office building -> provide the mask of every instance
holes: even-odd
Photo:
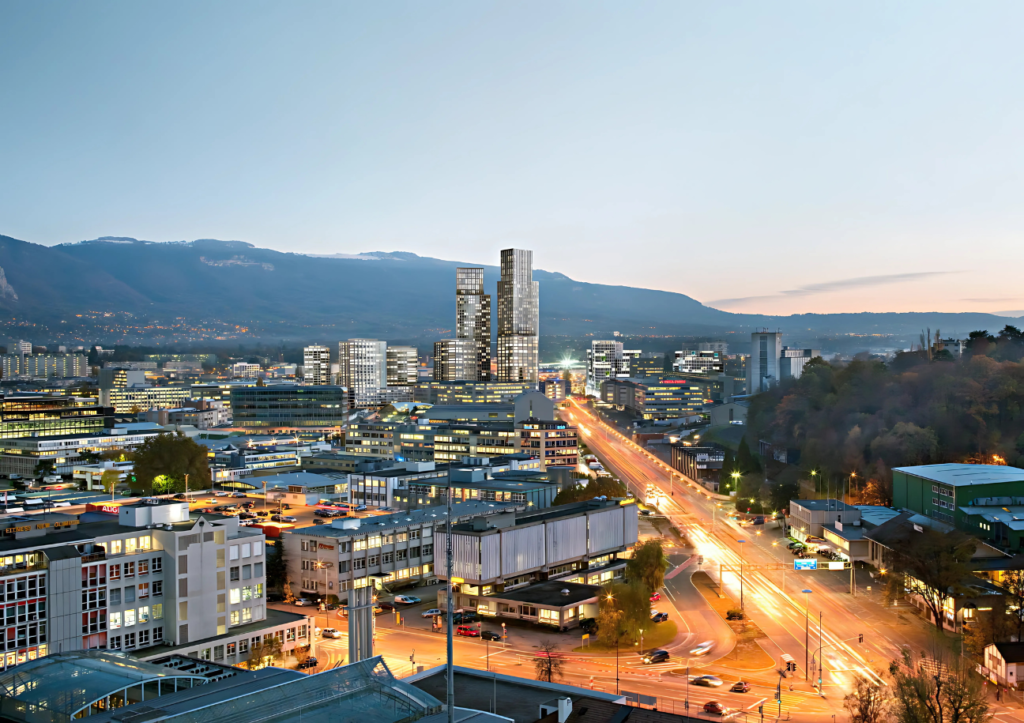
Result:
[[[519,448],[514,420],[479,424],[454,424],[433,425],[433,459],[437,462],[457,462],[467,457],[479,459],[511,455],[519,452]]]
[[[462,579],[455,600],[456,607],[476,609],[479,615],[498,615],[502,610],[491,605],[490,597],[533,584],[554,580],[587,584],[603,584],[623,575],[626,560],[618,557],[638,541],[638,509],[635,503],[621,504],[620,500],[590,500],[585,502],[559,506],[538,511],[508,512],[453,525],[454,575]],[[448,579],[444,556],[438,556],[435,574],[442,579]],[[433,535],[439,550],[446,548],[446,532],[441,527]],[[444,587],[439,589],[438,605],[444,607]]]
[[[683,350],[675,352],[673,371],[682,374],[718,375],[724,372],[724,360],[719,352],[711,350]]]
[[[278,430],[285,431],[304,428],[333,433],[338,432],[346,422],[351,403],[349,391],[345,387],[331,385],[313,386],[303,386],[287,384],[276,384],[264,386],[237,386],[230,389],[230,402],[233,426],[266,433]]]
[[[781,379],[797,379],[801,376],[803,369],[808,362],[813,358],[822,356],[820,350],[812,349],[792,349],[785,345],[782,349],[779,362],[780,376]]]
[[[629,377],[639,379],[659,376],[665,374],[664,363],[664,357],[661,356],[646,358],[632,358],[629,363]]]
[[[678,443],[671,446],[671,466],[692,480],[701,484],[713,492],[719,492],[720,485],[731,484],[729,480],[721,478],[722,468],[724,461],[724,448],[715,445],[696,447]]]
[[[395,434],[400,425],[395,422],[369,421],[360,421],[350,423],[346,431],[345,440],[345,454],[384,459],[394,459],[395,453]]]
[[[0,394],[0,440],[30,437],[51,437],[71,435],[98,435],[103,433],[104,429],[113,426],[113,412],[110,408],[97,405],[91,400],[74,397],[21,394]]]
[[[129,414],[155,409],[164,409],[179,408],[190,395],[190,390],[186,387],[160,387],[151,385],[147,380],[146,372],[112,368],[102,368],[99,374],[99,401],[101,406],[113,408],[115,414]]]
[[[624,350],[622,342],[611,340],[593,340],[587,354],[587,369],[586,392],[588,396],[600,396],[601,384],[607,379],[624,379],[631,377],[631,362],[640,356],[640,352],[636,350]]]
[[[16,345],[16,353],[22,356],[31,355],[33,351],[33,345],[29,341],[19,340]]]
[[[234,648],[254,630],[274,634],[265,605],[265,537],[259,529],[240,527],[237,518],[190,514],[187,503],[162,501],[154,503],[110,504],[110,521],[83,522],[78,516],[51,513],[0,521],[3,540],[0,545],[7,585],[10,633],[0,645],[4,667],[10,668],[51,652],[100,649],[145,655],[148,649],[187,652],[190,641],[210,642]],[[312,631],[304,616],[286,614],[288,624],[303,623],[303,638],[309,641]],[[224,661],[233,664],[245,658],[231,658]]]
[[[893,506],[899,509],[906,509],[947,523],[974,535],[1003,542],[1013,538],[1019,548],[1020,535],[1024,530],[1024,524],[1019,524],[1018,515],[1024,522],[1024,514],[1020,514],[1020,508],[1024,506],[1024,469],[1008,466],[949,463],[893,468]],[[1015,509],[1012,513],[1001,508]]]
[[[475,379],[478,373],[478,349],[475,341],[470,339],[445,339],[434,343],[434,362],[433,373],[435,381],[448,382],[464,381]]]
[[[545,396],[553,401],[558,402],[563,401],[568,398],[570,390],[570,384],[567,380],[560,378],[542,380],[539,385],[539,389]]]
[[[536,383],[539,379],[538,355],[539,351],[539,285],[532,277],[532,252],[528,250],[508,249],[501,252],[501,277],[498,283],[497,360],[497,381],[523,381]]]
[[[640,380],[630,379],[609,379],[602,383],[600,397],[601,402],[623,407],[639,417],[648,420],[662,420],[686,417],[700,412],[706,401],[704,389],[701,384],[693,380],[667,375],[663,377]]]
[[[458,378],[473,381],[489,381],[491,376],[491,297],[484,293],[484,268],[461,268],[456,269],[456,339],[471,341],[473,368],[470,375]]]
[[[347,388],[352,391],[357,401],[367,392],[387,387],[387,345],[385,341],[370,339],[351,339],[339,344],[339,385]]]
[[[87,364],[87,356],[78,354],[6,354],[1,356],[3,377],[7,379],[20,376],[38,378],[73,378],[89,376],[90,370]]]
[[[418,380],[418,355],[416,347],[406,346],[388,346],[386,350],[386,386],[390,387],[394,386],[401,387],[414,386]]]
[[[518,396],[537,387],[532,382],[483,382],[422,380],[417,383],[414,401],[435,405],[480,404],[497,404],[511,402]]]
[[[238,362],[232,365],[232,376],[236,378],[251,379],[255,379],[259,377],[262,370],[261,365],[256,363]]]
[[[322,386],[331,384],[331,372],[330,351],[328,347],[319,345],[313,345],[303,348],[303,383],[307,386]]]
[[[149,439],[166,431],[161,429],[99,428],[90,433],[50,434],[28,435],[0,440],[0,474],[8,475],[15,474],[27,478],[36,476],[36,465],[41,461],[53,462],[55,474],[70,475],[84,453],[100,453],[115,450],[133,451]],[[104,417],[99,417],[97,421],[103,423]],[[106,417],[108,421],[112,424],[112,417]]]
[[[546,468],[552,466],[566,466],[575,468],[579,461],[578,429],[561,421],[542,420],[531,417],[514,423],[519,440],[519,451],[541,460]]]
[[[367,410],[380,410],[391,405],[412,403],[415,392],[414,386],[396,386],[394,387],[387,387],[365,391],[352,397],[354,407]]]
[[[780,365],[780,360],[782,356],[782,332],[770,332],[766,329],[753,332],[751,338],[751,354],[747,367],[747,390],[749,394],[757,394],[767,390],[779,382],[781,378]]]
[[[723,357],[728,354],[728,343],[723,341],[714,341],[710,342],[701,342],[697,344],[697,351],[711,351],[716,352]]]

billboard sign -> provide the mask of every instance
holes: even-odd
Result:
[[[817,559],[796,559],[794,562],[794,571],[812,571],[817,570]]]

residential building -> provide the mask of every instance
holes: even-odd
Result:
[[[785,345],[782,350],[779,362],[780,379],[796,379],[800,377],[806,364],[813,358],[822,356],[820,350],[812,349],[792,349]]]
[[[256,379],[261,375],[262,369],[261,365],[257,363],[237,362],[232,367],[232,376],[236,378],[251,379]]]
[[[987,670],[987,677],[994,678],[997,684],[1015,688],[1024,675],[1024,642],[1006,642],[1002,643],[993,643],[986,646],[984,650],[984,666]]]
[[[331,372],[330,351],[327,346],[317,345],[313,345],[303,348],[303,384],[307,386],[322,386],[331,384]]]
[[[489,381],[491,374],[491,297],[484,293],[484,268],[461,268],[456,269],[456,339],[471,341],[473,362],[471,373],[467,376],[457,378],[475,381]],[[434,376],[443,380],[450,378]]]
[[[558,402],[564,401],[568,398],[570,389],[569,388],[570,384],[565,379],[559,378],[542,380],[539,385],[540,392],[553,401]]]
[[[593,340],[587,354],[587,371],[586,392],[588,396],[599,396],[602,382],[608,379],[625,379],[631,376],[631,362],[640,356],[640,351],[623,350],[623,342],[611,340]]]
[[[710,445],[697,447],[678,443],[671,445],[671,466],[678,471],[692,480],[701,484],[713,492],[719,492],[720,486],[727,484],[728,480],[721,479],[721,474],[724,461],[725,449],[717,445]]]
[[[521,452],[540,459],[546,468],[550,466],[566,466],[575,468],[579,461],[578,429],[561,421],[545,421],[531,416],[521,421],[516,421],[516,432],[519,437],[519,448]]]
[[[749,394],[758,394],[777,384],[781,378],[780,361],[782,354],[782,332],[770,332],[766,328],[751,333],[751,356],[747,363],[747,390]]]
[[[501,252],[501,277],[498,283],[497,355],[497,381],[522,381],[536,383],[539,379],[538,355],[539,351],[539,285],[532,277],[532,250],[508,249]]]
[[[297,583],[297,594],[321,596],[337,595],[342,602],[347,602],[350,590],[363,587],[382,587],[394,582],[398,583],[425,581],[434,577],[435,541],[434,528],[445,521],[446,510],[442,507],[407,511],[365,519],[351,518],[334,519],[330,524],[291,529],[282,534],[290,579]],[[464,502],[453,506],[453,521],[500,513],[509,507],[498,503]]]
[[[438,340],[434,345],[434,363],[433,372],[435,381],[448,382],[471,380],[478,374],[478,348],[474,339],[455,339]]]
[[[414,387],[418,380],[418,353],[416,347],[408,346],[388,346],[386,350],[386,387]]]
[[[1011,466],[962,464],[950,463],[893,468],[893,507],[907,509],[952,525],[961,530],[994,543],[1020,550],[1020,534],[1024,526],[1017,527],[1014,513],[999,514],[1003,507],[1024,506],[1024,470]]]
[[[503,610],[490,605],[490,598],[536,583],[555,579],[583,584],[603,584],[622,575],[626,561],[618,556],[637,543],[638,537],[638,509],[634,503],[621,504],[619,500],[591,500],[537,511],[509,512],[453,525],[454,575],[463,579],[456,594],[455,607],[475,608],[480,615],[499,615]],[[446,549],[446,532],[440,528],[434,533],[438,549]],[[436,573],[439,578],[448,580],[444,557],[438,557]],[[440,588],[438,604],[444,606],[444,588]]]
[[[683,350],[675,352],[675,357],[672,370],[679,373],[688,374],[717,375],[724,372],[724,362],[722,356],[719,352],[711,350]]]
[[[351,390],[357,399],[367,392],[378,390],[387,386],[387,342],[373,339],[350,339],[339,343],[339,384]]]
[[[351,403],[348,389],[333,385],[307,386],[276,384],[263,386],[238,386],[230,389],[230,402],[234,426],[258,430],[262,433],[300,428],[314,429],[326,432],[338,432],[346,422]]]
[[[536,385],[531,382],[486,382],[422,380],[417,383],[415,401],[434,405],[479,404],[508,403],[525,392],[535,389]]]
[[[113,513],[108,521],[83,522],[81,517],[53,513],[0,521],[3,537],[0,550],[8,591],[8,609],[26,617],[11,624],[15,634],[7,637],[2,651],[4,667],[9,668],[52,652],[101,649],[131,652],[188,645],[190,641],[217,639],[219,644],[238,643],[236,629],[248,634],[252,624],[266,621],[264,535],[259,529],[240,527],[236,518],[189,513],[187,503],[163,501],[108,506]],[[304,620],[303,640],[309,640],[312,630]]]
[[[600,394],[600,401],[623,407],[642,419],[651,420],[676,419],[689,416],[699,412],[705,404],[704,390],[700,384],[692,380],[666,375],[660,378],[651,378],[642,380],[630,379],[609,379],[602,383]]]

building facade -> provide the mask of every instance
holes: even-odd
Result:
[[[386,384],[389,388],[393,386],[408,387],[415,386],[418,380],[418,353],[416,347],[408,346],[389,346],[386,350]]]
[[[519,451],[542,460],[545,468],[551,466],[566,466],[575,468],[579,461],[578,429],[561,421],[545,421],[531,417],[516,423],[516,429],[519,439]]]
[[[489,381],[491,376],[491,296],[484,293],[484,268],[456,268],[456,339],[470,341],[473,349],[473,370],[471,375],[461,378],[473,381]]]
[[[606,403],[622,406],[637,416],[647,420],[660,420],[681,418],[698,413],[703,408],[705,401],[705,391],[701,384],[690,379],[678,378],[667,375],[662,378],[606,380],[601,387],[600,400]]]
[[[530,382],[500,382],[438,381],[418,381],[414,401],[437,405],[447,406],[461,404],[488,404],[512,402],[517,396],[534,389],[536,385]]]
[[[532,251],[517,249],[508,249],[501,252],[501,277],[498,283],[497,360],[497,380],[536,383],[539,379],[539,285],[532,277]]]
[[[339,385],[350,389],[358,400],[366,392],[374,391],[387,386],[387,345],[385,341],[370,339],[351,339],[339,343]]]
[[[780,379],[796,379],[800,377],[806,364],[812,359],[821,356],[820,350],[812,349],[792,349],[786,346],[782,348],[779,364]]]
[[[639,351],[625,351],[622,342],[611,340],[593,340],[587,354],[587,369],[586,392],[588,396],[599,396],[602,382],[608,379],[625,379],[631,377],[631,362],[634,357],[639,357]]]
[[[331,372],[330,351],[328,347],[320,345],[313,345],[303,348],[303,383],[307,386],[321,386],[331,384]]]
[[[478,375],[478,348],[476,342],[471,339],[456,339],[441,340],[434,343],[434,362],[433,373],[435,381],[452,382],[472,380]]]
[[[778,383],[781,378],[780,361],[782,357],[782,332],[769,332],[766,328],[752,333],[751,339],[751,354],[747,366],[747,393],[752,394],[758,394]]]
[[[675,357],[673,365],[673,370],[678,373],[716,375],[722,373],[724,369],[724,360],[719,352],[710,350],[683,350],[675,352]]]
[[[309,428],[326,430],[339,430],[346,423],[351,401],[349,391],[345,387],[331,386],[268,385],[235,387],[230,390],[230,401],[234,426],[266,432],[299,428]]]

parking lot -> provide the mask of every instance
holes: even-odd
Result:
[[[236,510],[240,510],[243,504],[254,503],[250,511],[261,517],[253,522],[270,521],[270,515],[279,514],[295,517],[295,521],[274,523],[284,529],[304,527],[315,525],[317,520],[329,525],[334,519],[344,519],[343,517],[325,518],[315,515],[315,507],[281,505],[271,501],[266,501],[261,494],[242,497],[232,497],[229,493],[218,496],[210,490],[194,496],[190,495],[190,511],[194,512],[205,509],[218,514],[226,513],[216,511],[217,507],[234,505]],[[390,513],[370,508],[364,511],[350,512],[346,517],[363,518]],[[233,510],[225,512],[229,514],[238,514]],[[269,514],[262,515],[263,511]]]

